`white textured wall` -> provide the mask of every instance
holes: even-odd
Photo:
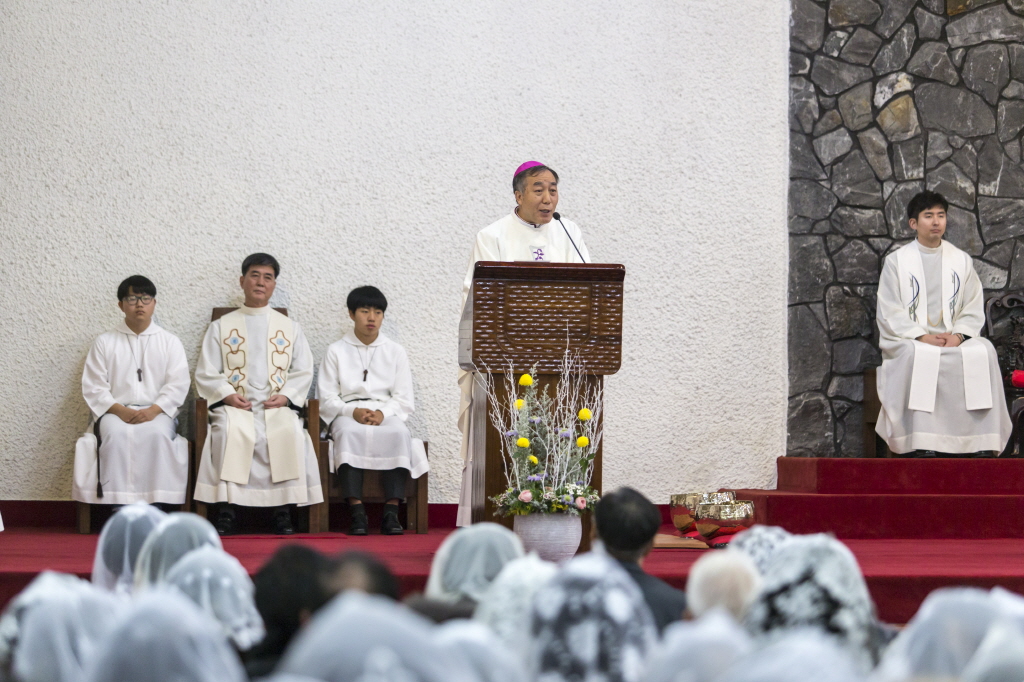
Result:
[[[459,480],[455,349],[460,285],[474,233],[511,209],[510,174],[523,159],[539,158],[562,173],[560,210],[581,225],[594,258],[628,266],[622,371],[608,381],[605,486],[631,483],[663,503],[670,493],[729,485],[768,486],[785,448],[787,93],[788,1],[770,0],[534,3],[436,1],[432,2],[135,2],[108,0],[56,4],[8,0],[0,4],[0,318],[5,348],[0,360],[5,387],[0,419],[0,499],[69,499],[74,442],[88,421],[78,385],[83,359],[92,338],[118,322],[114,288],[127,274],[144,273],[159,285],[158,318],[183,340],[193,365],[211,306],[239,302],[236,272],[242,256],[257,249],[274,253],[284,265],[277,297],[303,325],[317,357],[347,329],[343,297],[352,286],[376,283],[391,300],[385,330],[408,348],[419,393],[414,430],[432,443],[431,501],[456,502]]]

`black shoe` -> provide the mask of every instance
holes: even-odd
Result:
[[[295,533],[292,522],[290,510],[286,507],[275,511],[273,518],[274,533],[280,535],[291,535]]]
[[[938,455],[936,451],[930,450],[916,450],[911,456],[915,458],[936,458]]]
[[[349,530],[349,535],[358,536],[364,536],[368,534],[368,521],[364,505],[361,502],[360,504],[350,505],[351,518]]]
[[[398,517],[398,505],[386,504],[384,508],[384,513],[381,528],[381,535],[403,535],[403,528]]]
[[[218,513],[215,525],[216,530],[220,536],[227,536],[236,534],[236,516],[233,510],[226,505],[222,505]]]

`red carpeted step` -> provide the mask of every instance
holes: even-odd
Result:
[[[838,538],[915,538],[940,539],[1024,538],[1024,495],[954,495],[880,494],[844,495],[797,493],[784,491],[747,489],[735,491],[737,499],[754,500],[757,522],[781,526],[794,533],[833,532]]]
[[[964,585],[988,588],[998,585],[1024,593],[1024,540],[853,540],[845,541],[859,562],[881,618],[887,622],[904,623],[911,617],[927,594],[938,587]],[[300,542],[329,553],[355,549],[372,552],[383,559],[399,577],[403,593],[423,589],[434,554],[450,529],[424,535],[345,537],[339,534],[296,535],[290,538],[246,536],[237,536],[225,539],[225,549],[237,557],[250,572],[254,572],[282,544]],[[40,571],[47,569],[70,572],[87,578],[91,569],[97,536],[22,528],[0,534],[0,609]],[[644,570],[684,589],[690,567],[705,551],[680,549],[657,549],[645,559]]]
[[[777,461],[778,489],[791,492],[842,494],[869,493],[873,494],[900,493],[966,495],[1024,495],[1024,459],[980,459],[834,458],[779,457]]]

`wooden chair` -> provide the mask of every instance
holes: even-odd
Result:
[[[194,473],[196,469],[195,441],[188,441],[188,475],[185,493],[185,501],[182,505],[178,505],[180,511],[188,511],[192,509],[193,500],[192,495],[194,488]],[[94,505],[77,501],[76,505],[77,521],[77,529],[79,534],[90,534],[92,525],[92,506],[100,507],[108,505]]]
[[[307,430],[316,450],[322,491],[324,502],[299,508],[308,510],[308,533],[327,532],[329,519],[328,476],[329,471],[327,451],[319,437],[319,400],[309,399],[301,414],[305,421]],[[192,458],[190,478],[190,491],[194,490],[201,458],[209,427],[208,401],[199,397],[195,402],[195,433],[194,440],[196,455]],[[237,308],[226,307],[213,309],[210,321],[215,321]],[[208,512],[206,503],[195,500],[194,505],[195,513],[206,518]],[[287,308],[275,308],[279,312],[287,316]]]
[[[876,368],[868,368],[864,374],[864,398],[863,402],[864,428],[863,434],[864,452],[864,457],[891,457],[890,453],[884,439],[876,433],[875,429],[881,408],[880,400],[877,393],[876,376]]]
[[[418,534],[426,534],[429,528],[428,519],[428,502],[429,472],[426,472],[416,479],[410,478],[407,483],[406,492],[407,514],[407,530],[414,530]],[[380,504],[386,502],[379,472],[370,470],[364,470],[363,498],[363,503]],[[332,473],[330,479],[330,499],[342,503],[346,503],[342,497],[337,475]],[[327,460],[330,443],[325,439],[321,444],[323,459]],[[429,444],[424,441],[424,447],[429,457]]]

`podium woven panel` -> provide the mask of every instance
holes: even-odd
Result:
[[[496,280],[480,280],[474,284],[474,313],[473,356],[478,369],[486,367],[493,371],[504,371],[511,360],[515,372],[529,371],[535,364],[539,373],[552,373],[558,370],[567,341],[570,349],[579,352],[588,374],[605,375],[617,372],[621,363],[622,282],[537,281],[523,282]]]

